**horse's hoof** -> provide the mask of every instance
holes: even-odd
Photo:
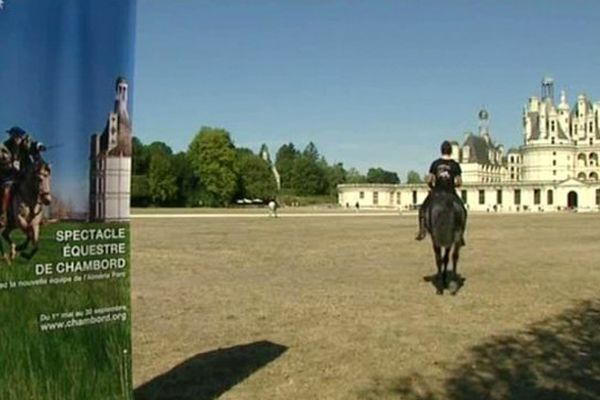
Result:
[[[457,281],[453,281],[449,283],[448,288],[454,294],[458,291],[460,287],[458,282]]]

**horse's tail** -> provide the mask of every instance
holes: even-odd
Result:
[[[441,247],[450,248],[462,237],[462,224],[461,217],[456,211],[454,198],[451,196],[439,196],[433,200],[430,207],[431,235],[435,244]]]

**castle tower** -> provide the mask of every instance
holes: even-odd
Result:
[[[94,221],[121,221],[129,219],[132,138],[132,134],[127,107],[127,96],[128,86],[125,78],[119,77],[115,85],[115,101],[113,110],[109,115],[104,131],[100,134],[94,134],[91,138],[90,161],[89,210],[89,220]]]
[[[541,82],[541,98],[543,102],[549,100],[553,105],[554,101],[554,82],[552,78],[550,77],[544,77]]]
[[[268,164],[274,177],[276,182],[276,186],[278,191],[281,190],[281,178],[279,173],[275,165],[271,160],[267,145],[263,144],[260,151],[260,155],[263,160]]]
[[[483,137],[486,141],[488,143],[490,143],[489,120],[489,114],[486,109],[481,109],[478,114],[479,122],[479,135]]]

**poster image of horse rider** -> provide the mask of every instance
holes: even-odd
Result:
[[[1,200],[0,204],[2,215],[0,224],[4,227],[2,236],[10,246],[10,251],[6,260],[10,263],[15,256],[17,251],[25,250],[30,243],[34,244],[32,250],[23,256],[29,260],[36,253],[38,248],[39,230],[42,219],[43,207],[51,204],[50,181],[51,168],[42,157],[42,153],[47,149],[42,143],[33,140],[22,128],[16,126],[8,129],[9,138],[0,147],[0,188]],[[26,234],[26,241],[18,246],[10,239],[10,232],[16,228],[20,228]],[[3,244],[0,241],[0,250],[4,256]]]
[[[452,144],[448,141],[444,141],[440,147],[441,157],[431,163],[426,181],[431,190],[419,209],[418,216],[418,222],[419,230],[415,239],[420,240],[425,239],[428,226],[427,216],[432,196],[432,192],[445,192],[454,196],[455,203],[461,206],[464,212],[465,219],[463,229],[466,228],[466,221],[467,211],[463,202],[456,192],[456,188],[462,186],[462,171],[459,163],[451,158],[452,152]],[[462,238],[461,245],[465,246],[464,238]]]

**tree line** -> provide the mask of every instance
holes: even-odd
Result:
[[[251,149],[235,146],[229,132],[222,128],[202,127],[192,140],[186,151],[174,152],[165,142],[142,143],[137,137],[133,137],[132,182],[132,206],[227,206],[241,199],[262,199],[320,196],[326,201],[335,201],[338,183],[401,183],[397,173],[378,168],[372,168],[364,175],[354,168],[346,169],[342,163],[328,163],[324,156],[320,154],[315,144],[310,142],[302,151],[292,143],[282,145],[275,154],[275,159],[271,160],[264,145],[256,153]],[[412,170],[407,177],[408,182],[420,181],[419,175]],[[280,187],[273,171],[273,165],[278,171]]]

